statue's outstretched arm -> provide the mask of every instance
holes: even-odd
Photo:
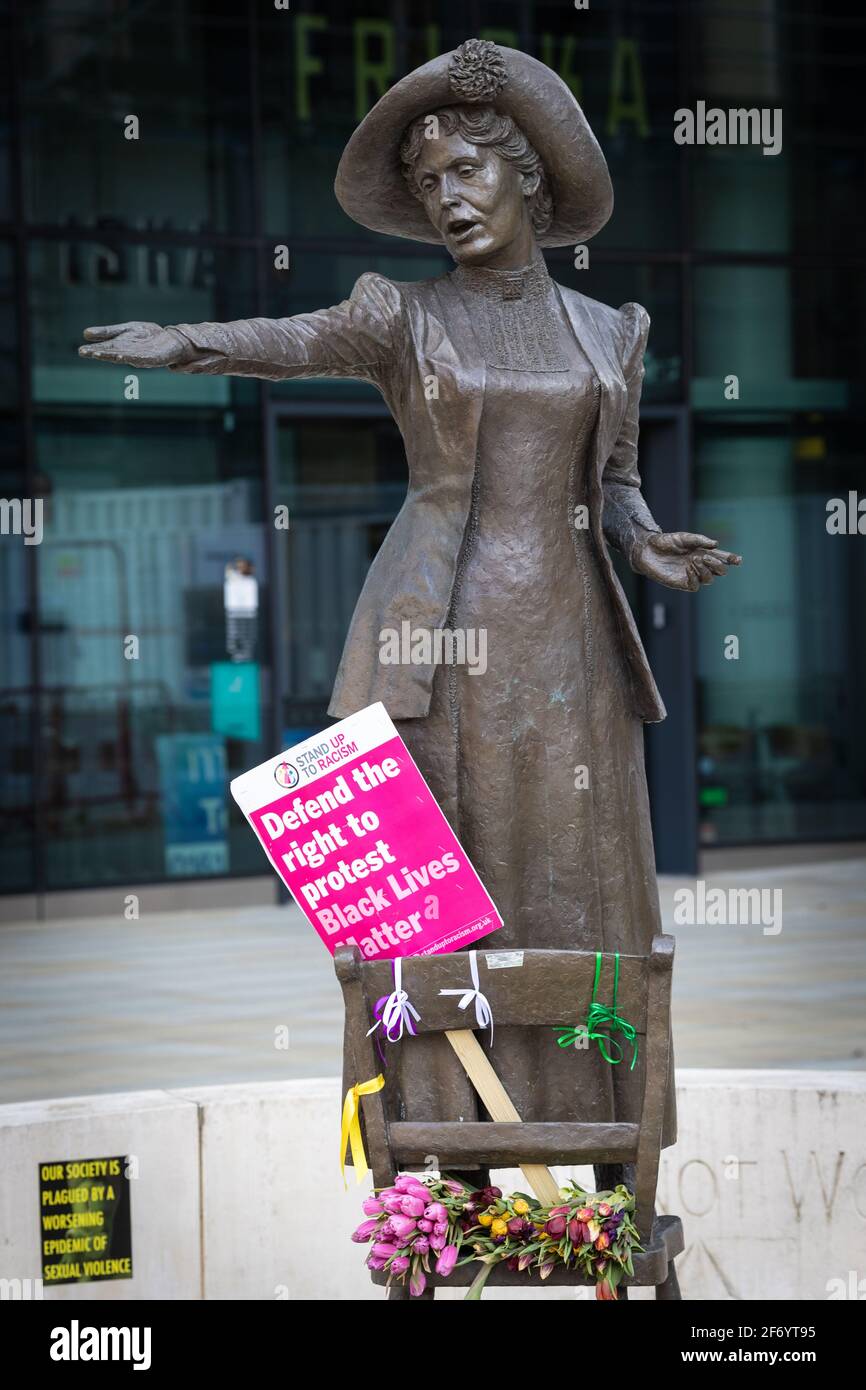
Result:
[[[350,377],[380,383],[401,353],[402,308],[398,288],[382,276],[372,273],[360,276],[349,299],[330,308],[283,319],[256,318],[223,323],[178,324],[166,327],[139,321],[85,330],[85,343],[78,352],[87,359],[128,364],[140,368],[160,366],[188,373],[230,374],[272,379],[323,377]]]

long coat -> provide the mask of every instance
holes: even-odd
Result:
[[[375,272],[360,276],[349,299],[334,307],[286,319],[174,325],[200,351],[195,360],[174,369],[194,373],[227,373],[271,379],[345,377],[371,382],[380,390],[402,432],[409,466],[408,497],[371,566],[351,623],[328,711],[340,719],[373,702],[382,701],[394,719],[422,718],[429,712],[435,664],[383,664],[378,660],[380,633],[408,621],[414,629],[439,629],[445,626],[470,507],[477,438],[485,389],[484,355],[476,340],[471,320],[451,275],[410,283],[396,283]],[[659,531],[642,495],[637,467],[638,414],[649,316],[641,306],[629,303],[616,310],[560,285],[559,292],[577,340],[598,376],[601,393],[588,495],[590,526],[616,616],[630,678],[634,714],[648,723],[662,720],[666,714],[626,599],[612,565],[604,539],[630,557],[648,531]]]

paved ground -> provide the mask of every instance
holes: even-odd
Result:
[[[115,917],[0,926],[0,1102],[79,1095],[107,1091],[335,1074],[340,1070],[341,1001],[328,957],[295,908],[259,907],[196,912],[146,913],[135,923]],[[674,926],[674,893],[686,880],[661,880],[664,925],[677,935],[674,1002],[676,1064],[693,1067],[777,1067],[866,1068],[866,859],[765,868],[754,866],[707,875],[707,887],[782,889],[783,925],[779,935],[764,934],[760,926]],[[289,1049],[275,1046],[276,1030],[289,1028]]]

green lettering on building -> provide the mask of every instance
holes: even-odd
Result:
[[[394,78],[395,64],[395,39],[394,26],[390,21],[371,19],[356,21],[354,27],[354,51],[356,119],[361,122],[369,109],[386,91]],[[372,57],[370,41],[378,39],[379,57]]]
[[[309,120],[312,116],[312,107],[310,99],[310,77],[324,73],[323,60],[312,53],[309,46],[310,35],[313,30],[323,31],[328,27],[324,15],[300,14],[295,17],[295,75],[297,116],[299,120]]]
[[[646,139],[649,134],[649,124],[647,116],[641,61],[636,41],[619,37],[614,43],[612,58],[611,90],[607,122],[607,135],[612,136],[618,134],[620,123],[633,120],[637,134]]]

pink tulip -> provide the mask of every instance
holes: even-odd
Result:
[[[413,1296],[420,1296],[424,1291],[426,1287],[426,1276],[423,1270],[418,1265],[411,1275],[409,1283],[410,1293]]]
[[[392,1241],[396,1235],[391,1219],[389,1219],[381,1225],[378,1232],[378,1238],[387,1241]]]
[[[385,1259],[378,1257],[371,1253],[368,1257],[366,1263],[368,1268],[372,1270],[379,1271],[384,1270],[385,1266]]]
[[[418,1196],[429,1202],[429,1190],[415,1178],[410,1175],[399,1175],[394,1185],[402,1195]]]
[[[447,1219],[447,1211],[443,1204],[438,1202],[433,1202],[428,1205],[423,1214],[426,1219],[436,1222],[440,1222]]]
[[[444,1185],[453,1195],[461,1195],[465,1193],[467,1189],[462,1184],[455,1180],[444,1180]]]
[[[437,1252],[442,1251],[447,1242],[445,1234],[441,1234],[435,1233],[429,1237],[430,1248]]]
[[[436,1264],[436,1272],[444,1277],[450,1275],[456,1263],[458,1254],[458,1247],[452,1244],[444,1247],[438,1257]]]
[[[362,1209],[366,1215],[371,1217],[379,1214],[384,1211],[384,1206],[382,1201],[372,1196],[366,1198],[362,1204]]]
[[[387,1242],[376,1242],[372,1248],[372,1254],[379,1259],[386,1260],[397,1253],[398,1246]]]
[[[404,1273],[409,1268],[410,1262],[407,1257],[399,1256],[391,1260],[390,1268],[391,1272],[398,1275]]]
[[[404,1196],[402,1200],[402,1211],[404,1215],[415,1218],[426,1215],[424,1201],[414,1196]]]
[[[425,1219],[420,1219],[417,1224],[419,1229],[426,1233],[431,1233],[434,1229],[434,1223]]]
[[[412,1246],[413,1251],[418,1254],[424,1254],[428,1252],[430,1248],[430,1243],[426,1236],[416,1236]]]
[[[372,1237],[373,1233],[377,1228],[379,1223],[377,1219],[371,1219],[362,1223],[352,1234],[351,1238],[353,1242],[360,1243],[368,1242]]]
[[[385,1198],[383,1204],[385,1211],[390,1214],[402,1214],[402,1204],[403,1198],[400,1193],[395,1196]]]
[[[404,1243],[407,1238],[416,1230],[416,1224],[410,1217],[401,1215],[395,1215],[390,1219],[390,1224],[393,1229],[395,1237],[400,1243]]]
[[[448,1220],[438,1221],[435,1223],[434,1230],[435,1234],[447,1235],[448,1231]]]

